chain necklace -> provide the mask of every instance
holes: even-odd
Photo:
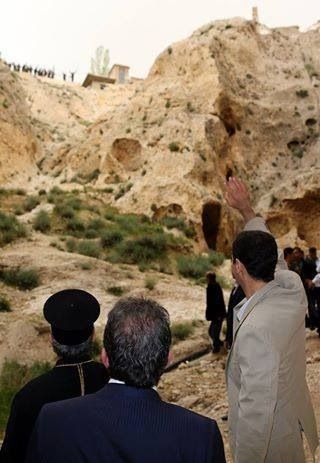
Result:
[[[81,392],[81,396],[84,396],[85,394],[85,388],[84,375],[82,366],[83,364],[87,364],[93,362],[93,360],[87,360],[89,361],[79,362],[81,363],[68,364],[56,365],[56,367],[55,368],[75,366],[77,367],[80,383]]]

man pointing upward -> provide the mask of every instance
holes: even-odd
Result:
[[[275,240],[268,230],[263,219],[256,216],[251,206],[249,195],[245,185],[236,178],[230,178],[226,187],[226,199],[229,206],[239,211],[246,222],[244,231],[238,235],[233,244],[232,253],[232,274],[245,293],[246,298],[234,308],[234,341],[228,357],[226,372],[229,404],[229,423],[230,443],[235,463],[305,463],[302,435],[306,436],[313,456],[318,445],[318,439],[315,418],[306,381],[305,329],[304,323],[307,306],[306,295],[299,276],[287,269],[284,260],[279,256]]]

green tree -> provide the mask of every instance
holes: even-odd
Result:
[[[91,58],[91,72],[96,75],[99,75],[104,76],[108,75],[109,69],[109,60],[110,62],[109,54],[109,50],[103,47],[104,46],[100,46],[96,49],[95,53],[95,57]]]

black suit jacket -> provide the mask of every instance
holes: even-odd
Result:
[[[208,283],[206,291],[206,320],[211,321],[221,320],[226,317],[226,311],[224,299],[223,292],[220,285],[216,282],[214,283]]]
[[[35,423],[39,413],[43,405],[48,403],[76,397],[81,395],[81,390],[78,370],[76,366],[68,365],[58,360],[57,366],[48,372],[34,379],[24,386],[16,395],[12,404],[4,441],[0,453],[0,463],[23,463],[25,458],[29,440]],[[85,389],[85,393],[93,393],[105,386],[108,380],[107,369],[100,363],[92,361],[83,364],[79,358],[83,370]],[[91,359],[86,358],[81,360],[85,362]]]
[[[27,463],[155,463],[225,463],[224,449],[220,432],[215,421],[199,415],[175,405],[163,402],[156,391],[152,389],[139,389],[119,384],[109,384],[97,393],[79,398],[47,405],[41,411],[30,443]]]

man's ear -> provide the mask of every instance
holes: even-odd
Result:
[[[235,265],[236,270],[237,274],[242,274],[244,269],[244,268],[243,264],[238,260],[240,259],[235,259],[234,265]]]
[[[109,367],[109,359],[106,351],[104,347],[101,352],[101,360],[104,365],[108,370]]]

